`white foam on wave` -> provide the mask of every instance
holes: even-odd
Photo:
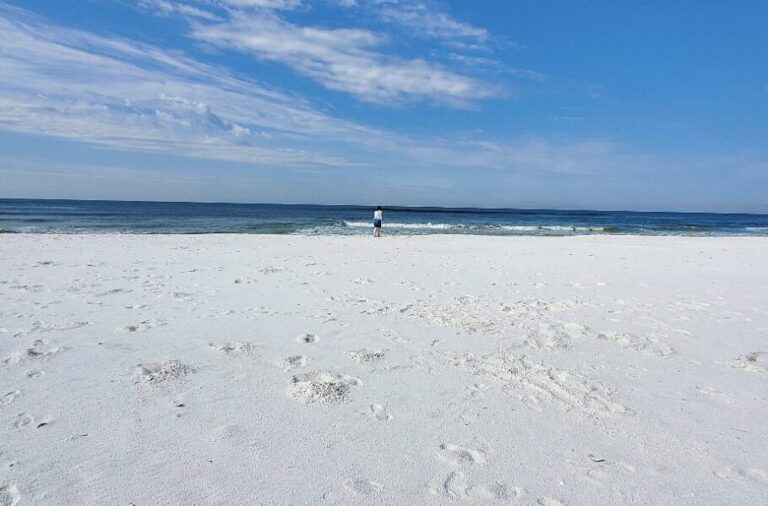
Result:
[[[439,224],[427,223],[408,223],[386,222],[385,225],[388,228],[417,229],[439,229],[462,228],[462,226],[458,224],[453,225],[449,224],[445,224],[437,223]],[[366,222],[351,222],[345,221],[344,225],[348,227],[358,228],[363,227],[368,228],[372,227],[372,223]]]
[[[384,226],[387,228],[399,229],[430,230],[501,230],[513,232],[599,232],[606,231],[606,227],[600,226],[575,226],[553,225],[508,225],[486,224],[464,224],[458,223],[454,224],[438,223],[413,223],[385,222]],[[368,222],[348,221],[344,221],[345,227],[358,228],[370,228],[373,224]]]
[[[606,231],[606,227],[600,226],[567,226],[549,225],[545,226],[527,225],[501,225],[500,228],[504,230],[523,232],[537,231],[544,232],[548,231],[557,232],[597,232]]]

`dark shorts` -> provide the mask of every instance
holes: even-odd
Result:
[[[378,219],[374,219],[373,224],[374,227],[377,228],[381,228],[382,224],[382,220]]]

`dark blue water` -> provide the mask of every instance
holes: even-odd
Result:
[[[149,202],[0,199],[0,233],[171,233],[184,234],[213,233],[304,234],[350,235],[370,233],[373,207],[298,205],[176,203]],[[396,235],[453,234],[502,235],[565,235],[598,234],[685,235],[741,235],[768,236],[768,215],[740,214],[616,212],[455,208],[414,208],[392,207],[384,209],[384,234]]]

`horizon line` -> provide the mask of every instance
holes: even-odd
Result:
[[[426,210],[430,209],[450,211],[468,210],[473,211],[506,211],[541,212],[552,211],[564,213],[631,213],[654,214],[703,214],[726,215],[768,216],[768,212],[763,213],[755,212],[678,211],[640,210],[612,209],[593,209],[531,208],[497,207],[453,206],[419,206],[397,205],[386,206],[382,205],[384,209]],[[109,202],[132,203],[169,204],[234,205],[291,206],[335,207],[362,208],[375,208],[378,204],[373,205],[367,204],[319,204],[272,202],[237,202],[169,200],[132,200],[92,198],[94,199],[55,198],[5,197],[0,197],[0,201],[43,201],[66,202]]]

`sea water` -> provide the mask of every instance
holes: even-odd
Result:
[[[352,235],[370,234],[374,207],[306,205],[156,202],[0,199],[0,233],[124,233],[155,234],[162,233],[185,234],[218,233]],[[595,234],[679,235],[694,236],[721,235],[768,236],[768,215],[743,214],[641,212],[618,211],[495,209],[421,207],[384,207],[384,233],[392,235],[459,234],[494,235],[549,235],[553,236]]]

